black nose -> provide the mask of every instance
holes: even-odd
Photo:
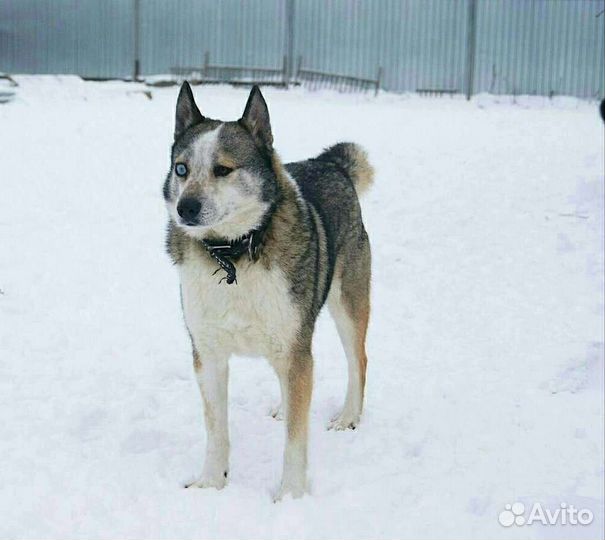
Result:
[[[185,222],[190,223],[195,223],[201,208],[201,204],[199,200],[194,198],[185,198],[180,200],[177,206],[177,211],[179,215]]]

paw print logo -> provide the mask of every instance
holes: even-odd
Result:
[[[505,510],[500,513],[498,518],[501,525],[505,527],[509,527],[514,524],[520,526],[524,525],[526,521],[523,515],[525,511],[525,507],[523,503],[517,502],[513,504],[505,504]]]

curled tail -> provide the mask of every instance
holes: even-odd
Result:
[[[360,146],[354,143],[338,143],[324,150],[316,159],[322,161],[330,162],[336,165],[342,170],[344,174],[350,178],[358,194],[361,195],[371,187],[374,177],[374,171],[368,160],[366,151]]]

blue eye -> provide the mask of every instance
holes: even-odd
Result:
[[[182,177],[186,176],[188,170],[186,165],[182,163],[177,163],[175,166],[175,172],[177,176]]]

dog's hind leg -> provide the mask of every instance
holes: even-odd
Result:
[[[360,242],[350,254],[345,254],[337,266],[328,300],[329,310],[336,324],[348,363],[348,380],[346,397],[342,411],[330,421],[328,429],[342,430],[350,428],[354,430],[359,422],[363,406],[367,361],[365,346],[370,307],[370,252],[368,239],[364,232]]]
[[[313,362],[309,345],[303,348],[295,347],[298,352],[293,353],[289,359],[281,365],[274,364],[282,389],[282,406],[285,415],[286,435],[286,442],[284,454],[283,473],[280,487],[274,499],[276,501],[281,500],[284,496],[289,494],[294,498],[301,497],[307,489],[306,478],[308,430],[308,422],[313,383],[312,378]]]
[[[229,450],[228,421],[228,357],[203,353],[199,354],[194,347],[194,368],[204,403],[204,413],[207,436],[205,461],[200,479],[187,486],[188,488],[197,487],[203,488],[210,487],[221,489],[226,485],[228,472]]]

